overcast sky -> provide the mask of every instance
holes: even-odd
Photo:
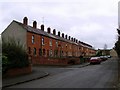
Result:
[[[15,0],[1,0],[0,3],[0,33],[5,30],[6,27],[14,20],[21,22],[22,22],[23,17],[27,16],[28,18],[29,25],[32,25],[32,23],[35,19],[37,21],[38,25],[38,29],[43,22],[46,28],[51,26],[51,29],[55,29],[60,32],[69,35],[67,36],[71,36],[79,40],[87,43],[91,45],[96,48],[104,48],[104,45],[107,44],[107,48],[112,48],[117,39],[117,33],[116,28],[118,28],[118,1],[120,0],[19,0],[21,1]],[[43,18],[44,16],[44,20]]]

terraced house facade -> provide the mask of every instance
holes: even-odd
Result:
[[[20,42],[26,49],[28,53],[29,57],[29,58],[33,64],[68,64],[68,63],[71,59],[72,58],[77,58],[71,60],[75,60],[76,63],[79,63],[80,61],[78,57],[83,56],[91,56],[95,54],[96,52],[91,45],[85,43],[78,40],[77,39],[67,35],[65,35],[59,31],[58,30],[58,34],[54,28],[52,33],[51,31],[52,31],[50,27],[47,28],[47,31],[45,31],[44,25],[41,25],[40,28],[41,29],[37,28],[37,22],[35,21],[33,22],[33,26],[28,25],[28,18],[24,16],[23,23],[13,20],[9,26],[2,32],[2,38],[6,40],[9,40],[9,38],[13,38],[17,41],[21,41]]]

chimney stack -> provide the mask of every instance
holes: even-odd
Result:
[[[24,17],[23,22],[24,25],[28,25],[28,18],[26,17]]]
[[[58,35],[60,38],[60,32],[59,30]]]
[[[71,41],[73,41],[73,37],[72,36]]]
[[[44,30],[44,25],[42,23],[41,28],[41,30],[45,31]]]
[[[56,30],[54,28],[53,33],[55,36],[56,34]]]
[[[65,35],[66,40],[67,39],[67,35]]]
[[[33,23],[33,28],[37,28],[37,22],[35,20]]]
[[[70,37],[69,35],[69,39],[70,41]]]
[[[76,40],[76,44],[78,42],[77,38]]]
[[[74,43],[76,41],[75,37],[74,39]]]
[[[64,38],[64,33],[62,33],[62,37]]]
[[[49,26],[47,29],[48,34],[49,33],[51,33],[51,28]]]

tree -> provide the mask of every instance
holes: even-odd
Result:
[[[27,53],[25,49],[18,41],[18,43],[13,39],[11,39],[8,41],[3,40],[2,43],[2,64],[3,72],[7,72],[5,71],[11,68],[20,68],[25,67],[29,65],[28,57]]]
[[[107,55],[107,44],[104,44],[104,46],[103,55]]]
[[[118,55],[119,58],[120,56],[120,30],[118,29],[117,28],[118,34],[118,39],[115,44],[115,49]]]
[[[96,54],[96,56],[101,56],[102,54],[102,52],[99,48]]]
[[[107,48],[107,44],[104,44],[104,50],[108,49]]]

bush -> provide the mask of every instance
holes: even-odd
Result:
[[[120,56],[120,40],[118,40],[115,44],[115,49],[118,55],[119,58]]]
[[[120,58],[120,30],[118,29],[117,28],[118,34],[118,40],[115,44],[115,49],[117,53],[119,58]]]
[[[6,69],[15,68],[19,68],[28,66],[29,64],[27,53],[24,47],[23,46],[22,44],[21,46],[19,41],[17,42],[13,39],[11,39],[7,42],[3,40],[2,45],[2,59],[3,69],[6,68],[4,69],[8,68]]]
[[[102,51],[100,50],[99,49],[95,56],[102,56]]]
[[[7,71],[9,63],[8,58],[7,57],[3,55],[2,58],[2,68],[3,66],[2,70],[3,74]]]

